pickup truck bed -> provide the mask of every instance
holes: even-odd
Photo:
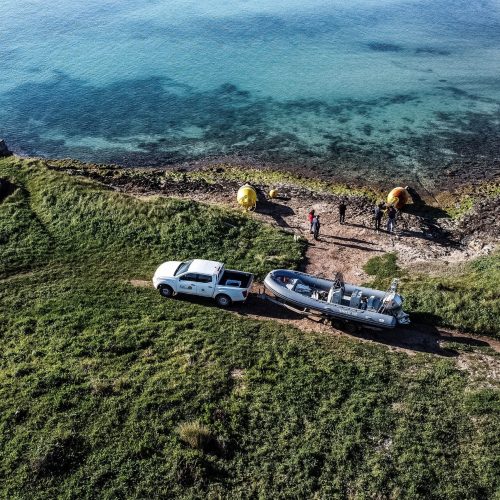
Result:
[[[248,285],[252,277],[252,274],[233,270],[224,270],[223,274],[219,282],[219,285],[224,286],[234,286],[238,288],[247,288]]]

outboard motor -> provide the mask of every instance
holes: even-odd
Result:
[[[392,315],[397,319],[399,324],[406,325],[410,323],[409,315],[403,311],[403,297],[397,293],[397,288],[399,283],[397,279],[394,279],[391,284],[389,289],[382,301],[381,311],[382,310]]]

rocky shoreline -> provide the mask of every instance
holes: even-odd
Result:
[[[4,157],[12,155],[12,153],[9,149],[6,143],[3,139],[0,139],[0,157]]]
[[[278,177],[271,176],[270,171],[254,170],[219,164],[209,167],[191,164],[189,168],[166,169],[123,168],[107,165],[90,165],[73,160],[47,162],[49,168],[92,179],[112,189],[142,197],[159,195],[180,197],[202,202],[222,204],[236,208],[235,195],[242,183],[249,181],[256,187],[259,198],[256,216],[267,219],[286,230],[294,230],[308,207],[319,206],[322,213],[331,213],[331,217],[335,219],[336,207],[341,199],[348,199],[350,220],[362,227],[371,228],[373,206],[376,201],[384,198],[387,191],[372,189],[361,191],[346,185],[340,185],[338,192],[333,184],[321,183],[309,185],[306,178],[299,177],[279,180],[279,173],[274,172]],[[424,195],[420,200],[416,199],[402,211],[400,223],[400,237],[393,241],[393,250],[401,250],[402,260],[410,263],[415,260],[438,259],[451,262],[460,261],[493,252],[500,241],[500,192],[492,188],[491,195],[485,196],[481,191],[477,191],[477,198],[471,197],[471,206],[458,216],[453,217],[435,201],[436,197]],[[280,195],[279,200],[267,200],[267,193],[271,187],[277,187]],[[448,193],[447,203],[451,206],[460,202]],[[295,214],[299,217],[298,221],[290,222]]]
[[[214,158],[158,167],[125,167],[114,164],[91,164],[73,159],[47,160],[41,159],[50,168],[66,170],[70,174],[92,178],[111,188],[142,195],[160,194],[187,197],[206,196],[220,199],[230,193],[230,199],[243,182],[250,181],[260,192],[261,206],[265,206],[267,191],[272,187],[278,187],[282,196],[335,205],[343,198],[348,197],[353,216],[369,219],[374,202],[383,199],[388,190],[388,182],[371,183],[365,178],[365,184],[351,183],[342,178],[328,179],[315,177],[311,171],[277,168],[272,164],[234,156],[227,159]],[[440,191],[432,192],[421,185],[414,188],[421,198],[406,208],[404,215],[407,230],[421,233],[433,241],[451,248],[457,248],[464,245],[478,248],[491,247],[498,243],[500,235],[500,181],[496,179],[486,182],[477,180],[473,183],[461,182],[453,175],[453,182],[445,180]],[[450,218],[450,212],[462,203],[465,197],[468,204],[457,217]],[[4,140],[0,140],[0,156],[12,155]]]
[[[136,168],[145,169],[152,168],[166,171],[184,169],[188,171],[215,167],[222,164],[237,165],[243,168],[268,170],[289,173],[311,179],[318,179],[326,182],[345,183],[354,187],[369,186],[376,189],[386,189],[388,184],[403,185],[411,185],[425,196],[432,197],[443,191],[455,191],[467,186],[500,181],[500,158],[488,139],[488,147],[485,155],[477,154],[478,145],[463,144],[463,154],[446,159],[429,153],[429,157],[416,158],[409,164],[399,165],[389,153],[382,151],[373,151],[369,154],[344,151],[348,146],[343,145],[343,153],[325,163],[318,158],[307,158],[292,155],[282,158],[276,153],[257,154],[249,152],[207,155],[200,157],[182,154],[167,155],[153,148],[143,153],[131,151],[120,153],[110,151],[103,154],[104,162],[98,162],[99,166],[114,166],[118,168]],[[433,150],[439,147],[435,138],[429,137],[424,141]],[[65,162],[95,163],[91,160],[78,160],[70,158],[62,158]],[[4,143],[5,153],[12,154]],[[32,157],[20,154],[21,157]],[[53,159],[41,156],[46,160]]]

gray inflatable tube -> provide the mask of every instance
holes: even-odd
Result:
[[[336,281],[324,279],[296,271],[279,269],[269,272],[264,281],[265,288],[281,301],[296,308],[311,310],[328,317],[336,318],[353,321],[381,328],[393,328],[398,324],[409,324],[408,315],[402,311],[402,297],[394,292],[387,292]]]

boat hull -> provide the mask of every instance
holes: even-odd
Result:
[[[295,271],[287,270],[274,270],[267,275],[264,281],[264,285],[267,291],[272,293],[277,299],[296,308],[311,311],[327,317],[356,322],[374,327],[392,329],[399,323],[393,315],[380,313],[375,310],[363,309],[347,305],[331,303],[306,296],[288,288],[281,280],[298,280],[306,286],[312,287],[325,293],[332,288],[334,282]],[[380,304],[387,292],[364,287],[360,287],[345,283],[343,290],[347,294],[357,294],[361,296],[370,297],[373,301],[377,300]]]

